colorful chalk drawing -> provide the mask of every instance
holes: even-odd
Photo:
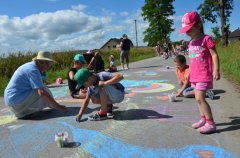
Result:
[[[107,158],[112,156],[122,158],[129,158],[133,157],[146,158],[173,157],[184,158],[188,157],[195,158],[199,157],[202,155],[211,154],[218,158],[236,158],[236,156],[222,148],[214,146],[206,145],[189,145],[179,148],[158,148],[144,147],[126,143],[119,139],[116,139],[97,131],[74,127],[74,126],[64,121],[60,121],[60,122],[52,124],[42,123],[28,124],[13,129],[9,127],[10,133],[9,137],[0,140],[0,148],[5,150],[0,150],[0,154],[2,158],[17,157],[21,158],[30,157],[37,157],[40,153],[45,151],[50,144],[55,143],[52,135],[46,135],[46,133],[56,133],[58,129],[68,131],[70,135],[72,135],[72,142],[79,142],[81,145],[77,147],[89,154],[93,157],[98,158]],[[6,144],[11,144],[11,146],[6,148],[5,147]],[[28,150],[26,153],[26,145]],[[32,131],[30,133],[25,131]],[[55,128],[52,128],[53,124]],[[38,135],[36,138],[36,134]]]
[[[151,93],[162,92],[171,90],[175,88],[172,84],[164,83],[168,80],[124,80],[120,82],[125,86],[126,91],[129,91],[135,93]]]
[[[167,101],[169,100],[168,96],[166,95],[162,96],[157,96],[156,98],[160,100]]]
[[[13,115],[3,115],[5,116],[0,116],[0,126],[3,125],[16,121],[16,118],[13,117]]]
[[[201,156],[199,152],[195,151],[204,151],[209,153],[213,153],[216,158],[235,158],[235,156],[223,149],[218,147],[207,145],[189,145],[182,148],[173,149],[155,148],[149,148],[128,144],[125,143],[120,140],[112,138],[108,136],[96,131],[76,128],[65,122],[61,123],[67,126],[71,129],[73,136],[73,140],[77,142],[81,142],[82,145],[80,147],[84,149],[86,152],[90,153],[93,157],[100,158],[110,157],[114,155],[116,157],[126,158],[135,157],[142,157],[146,158],[147,157],[151,158],[168,157],[174,157],[183,158],[190,157],[192,158]],[[110,145],[107,148],[106,145]]]
[[[132,89],[132,92],[139,93],[151,93],[160,92],[169,91],[175,88],[173,85],[166,83],[153,83],[148,86],[144,88],[138,88]]]

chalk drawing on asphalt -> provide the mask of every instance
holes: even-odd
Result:
[[[111,157],[113,155],[120,158],[137,157],[177,157],[181,158],[190,157],[195,157],[213,155],[218,158],[233,158],[237,157],[223,148],[209,145],[188,145],[178,148],[155,148],[143,146],[139,146],[127,143],[118,138],[114,138],[108,135],[98,131],[92,130],[76,127],[70,123],[63,121],[59,122],[54,122],[48,123],[44,122],[31,124],[26,124],[23,126],[10,127],[9,129],[10,131],[9,136],[0,140],[0,147],[3,147],[7,144],[11,144],[10,147],[5,148],[5,150],[0,152],[1,157],[37,157],[41,153],[48,150],[48,146],[54,143],[54,134],[60,129],[64,131],[68,131],[71,137],[70,138],[72,142],[78,142],[81,144],[78,148],[85,151],[88,154],[94,157],[99,158]],[[28,151],[27,153],[25,147],[28,146]],[[53,135],[49,134],[46,135],[46,133],[53,133]],[[122,125],[124,126],[124,122]],[[36,134],[38,135],[36,138]]]
[[[0,116],[0,126],[3,125],[8,124],[17,120],[16,119],[13,115],[2,115],[4,116]]]

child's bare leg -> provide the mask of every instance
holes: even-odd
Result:
[[[198,103],[202,112],[206,118],[206,120],[204,126],[201,127],[197,129],[197,131],[203,134],[207,134],[212,133],[216,131],[216,126],[214,122],[211,109],[209,105],[206,101],[205,99],[205,95],[206,91],[196,91],[195,96]]]
[[[197,98],[201,98],[198,93],[197,90],[194,90],[195,99],[196,99],[198,106],[201,119],[197,122],[193,124],[192,125],[193,128],[197,129],[203,126],[204,126],[205,122],[206,124],[206,119],[201,107],[201,106],[197,100],[199,99]]]
[[[92,97],[91,96],[91,100],[93,104],[101,104],[101,102],[100,98]]]
[[[108,98],[106,93],[104,89],[104,87],[99,87],[99,91],[101,103],[101,109],[100,110],[106,113],[107,111],[107,102]]]
[[[197,102],[199,106],[201,117],[203,114],[206,118],[207,119],[213,119],[212,112],[210,107],[208,103],[206,102],[205,97],[206,91],[203,91],[195,90],[196,94],[195,92],[195,97]]]
[[[86,93],[84,93],[80,92],[79,95],[79,99],[85,99],[86,97]]]

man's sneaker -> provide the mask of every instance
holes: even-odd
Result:
[[[206,94],[208,98],[210,98],[212,101],[214,98],[214,94],[212,90],[207,90]]]
[[[192,124],[192,127],[196,129],[197,129],[205,125],[206,121],[202,119],[200,120],[196,123]]]
[[[197,131],[203,134],[207,134],[214,133],[216,130],[216,125],[214,124],[205,123],[205,125],[200,128],[197,129]]]
[[[107,114],[103,116],[100,116],[98,112],[96,113],[95,114],[88,117],[89,120],[92,121],[97,121],[104,120],[108,118],[107,115]]]

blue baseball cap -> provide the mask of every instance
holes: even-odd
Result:
[[[76,54],[74,57],[74,61],[80,62],[82,64],[86,64],[86,61],[83,55],[81,54]]]

